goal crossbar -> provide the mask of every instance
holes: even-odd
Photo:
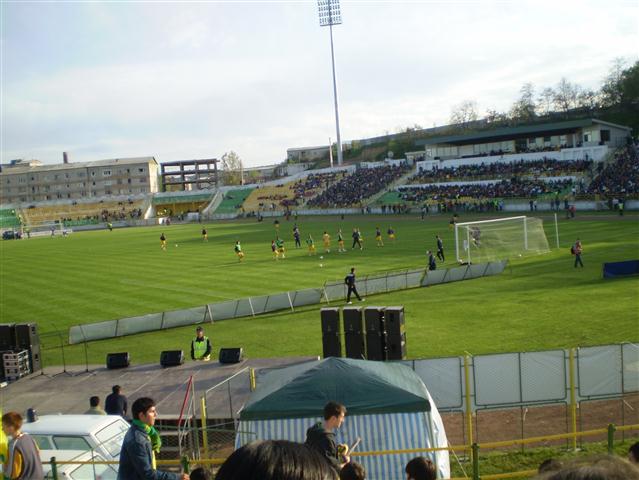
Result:
[[[478,221],[468,222],[457,223],[454,225],[459,226],[474,225],[478,224],[491,223],[500,222],[518,219],[525,219],[528,217],[524,216],[513,216],[515,217],[510,217],[495,219]]]

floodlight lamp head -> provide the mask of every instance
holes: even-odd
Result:
[[[320,24],[320,26],[328,26],[341,24],[342,22],[339,0],[318,0],[318,9]]]

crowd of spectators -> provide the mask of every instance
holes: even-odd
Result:
[[[294,191],[296,199],[304,199],[308,197],[312,197],[316,192],[316,190],[328,188],[331,184],[335,183],[343,177],[345,172],[341,171],[336,172],[332,172],[316,174],[310,174],[306,177],[296,182],[291,187]]]
[[[495,183],[458,185],[446,184],[419,186],[408,187],[400,191],[403,200],[413,202],[423,202],[429,200],[437,201],[442,200],[454,200],[466,197],[478,199],[491,198],[533,198],[544,194],[557,193],[574,184],[571,180],[565,180],[545,182],[537,180],[529,180],[516,177],[510,180],[503,180]]]
[[[307,206],[314,207],[330,208],[339,207],[348,207],[354,205],[360,205],[363,200],[386,188],[391,183],[410,170],[408,165],[394,166],[386,165],[386,166],[371,168],[359,168],[353,174],[345,176],[337,182],[332,184],[320,194],[309,201]]]
[[[509,178],[516,176],[561,176],[575,174],[583,174],[592,168],[592,160],[561,161],[544,157],[540,160],[528,161],[521,160],[510,163],[498,163],[466,165],[428,170],[422,170],[410,179],[410,183],[430,183],[452,181]]]
[[[613,195],[622,196],[635,194],[639,194],[639,158],[636,147],[633,145],[615,152],[615,162],[610,164],[604,168],[585,190],[585,193],[592,194],[597,194],[607,196]]]

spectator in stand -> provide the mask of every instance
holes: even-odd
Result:
[[[107,414],[100,406],[100,400],[98,396],[93,396],[91,397],[90,398],[90,407],[87,411],[83,412],[88,415],[107,415]]]
[[[364,467],[360,464],[352,461],[343,466],[339,474],[340,480],[365,480],[366,474]]]
[[[2,417],[2,430],[10,439],[8,447],[9,456],[5,460],[2,470],[4,478],[12,480],[16,479],[23,480],[42,480],[44,477],[43,470],[38,447],[31,436],[21,431],[23,420],[22,416],[16,412],[7,412]]]
[[[126,418],[127,407],[128,409],[127,398],[122,393],[122,388],[118,385],[114,385],[112,388],[112,393],[107,396],[105,400],[105,411],[107,415],[118,415]]]
[[[217,480],[337,480],[337,473],[320,453],[304,445],[283,440],[271,440],[267,441],[257,441],[244,446],[234,451],[221,466],[215,478]]]
[[[608,455],[585,458],[578,458],[569,463],[559,470],[546,472],[534,477],[538,480],[639,480],[639,469],[628,461],[619,457]]]
[[[342,425],[346,414],[346,410],[345,406],[336,402],[330,401],[324,407],[323,413],[324,421],[316,423],[307,430],[305,444],[308,448],[317,452],[324,457],[337,473],[350,461],[347,445],[337,445],[335,441],[335,435],[334,430],[338,428]]]
[[[156,469],[156,454],[159,454],[162,443],[160,435],[154,427],[157,416],[157,412],[154,401],[150,398],[143,397],[136,400],[132,406],[132,413],[133,421],[123,440],[119,461],[118,480],[189,480],[189,474],[176,474]]]
[[[408,462],[405,468],[405,471],[407,475],[407,480],[435,480],[437,477],[435,468],[431,460],[427,459],[424,457],[416,457]]]
[[[618,195],[622,197],[627,194],[635,194],[639,193],[639,158],[635,147],[632,145],[616,151],[614,155],[615,161],[604,168],[600,173],[586,189],[584,193],[611,196]]]

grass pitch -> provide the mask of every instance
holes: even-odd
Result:
[[[273,261],[269,242],[277,235],[272,220],[207,223],[209,242],[202,241],[200,224],[192,224],[73,233],[69,236],[1,242],[0,322],[38,322],[43,335],[45,365],[61,363],[61,351],[53,347],[67,337],[68,326],[195,306],[236,298],[321,286],[326,280],[341,280],[353,265],[359,275],[424,266],[426,249],[435,250],[435,233],[443,237],[447,260],[440,268],[454,265],[454,239],[445,216],[434,216],[423,221],[413,216],[324,217],[299,218],[302,240],[311,232],[316,243],[317,255],[309,258],[305,244],[299,249],[293,248],[292,223],[281,219],[280,236],[286,240],[287,259]],[[510,267],[500,276],[373,296],[364,305],[405,305],[406,313],[408,357],[414,358],[507,351],[526,351],[639,340],[639,279],[602,280],[601,263],[639,258],[639,226],[637,215],[618,217],[593,215],[575,220],[560,220],[561,247],[543,256],[513,260]],[[248,356],[322,355],[319,304],[290,312],[284,311],[256,317],[221,321],[205,328],[215,347],[243,346]],[[89,343],[88,362],[103,364],[106,352],[131,351],[134,363],[156,362],[162,350],[181,348],[188,351],[194,328],[189,327]],[[584,269],[574,269],[568,247],[579,236],[584,244]],[[385,247],[375,247],[374,232],[377,225],[385,232],[391,225],[397,230],[397,241],[393,245],[384,234]],[[82,363],[85,359],[84,346],[65,347],[66,363]],[[349,249],[351,228],[360,227],[364,237],[364,251]],[[341,226],[349,252],[337,254],[336,231]],[[246,257],[240,265],[232,250],[236,239],[241,240]],[[321,239],[324,229],[332,235],[332,252],[325,255]],[[555,246],[554,225],[548,216],[544,223],[550,245]],[[167,235],[168,251],[160,250],[160,233]],[[462,221],[479,219],[463,215]]]

